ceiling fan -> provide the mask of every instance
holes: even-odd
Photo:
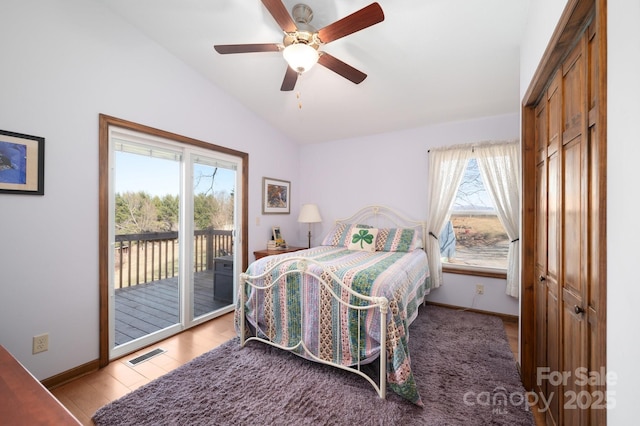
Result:
[[[319,30],[309,24],[313,17],[313,10],[305,4],[298,4],[293,7],[291,16],[281,0],[262,0],[263,4],[284,32],[283,43],[277,43],[218,45],[213,46],[219,54],[226,54],[282,51],[285,59],[289,63],[280,91],[290,91],[294,89],[298,76],[312,67],[316,62],[356,84],[361,83],[367,75],[326,52],[319,50],[321,46],[376,24],[384,20],[384,13],[378,3],[373,3]]]

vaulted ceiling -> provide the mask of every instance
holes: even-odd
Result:
[[[324,45],[320,49],[367,74],[367,79],[357,85],[324,67],[317,65],[299,77],[294,91],[280,91],[287,65],[280,52],[269,52],[222,55],[213,50],[214,44],[283,43],[283,32],[260,0],[95,0],[104,4],[259,116],[299,143],[314,143],[369,135],[443,122],[458,121],[516,112],[519,108],[519,47],[526,22],[529,0],[378,0],[385,16],[382,22]],[[313,9],[312,26],[320,29],[370,4],[370,0],[282,0],[289,13],[295,4],[304,3]]]

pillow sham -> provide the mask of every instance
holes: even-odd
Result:
[[[373,228],[370,226],[357,224],[337,223],[326,235],[320,245],[325,246],[330,246],[345,247],[349,244],[353,228]]]
[[[409,228],[379,228],[376,243],[376,251],[399,252],[409,252],[422,247],[421,239],[419,234],[415,229]]]
[[[349,239],[349,243],[346,247],[350,250],[366,251],[371,252],[376,252],[376,238],[378,234],[378,230],[374,228],[359,228],[353,228]]]

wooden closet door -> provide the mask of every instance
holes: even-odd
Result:
[[[534,283],[535,347],[535,353],[534,357],[536,366],[547,366],[547,291],[547,195],[548,191],[547,184],[547,161],[548,127],[546,101],[538,105],[535,112],[536,116],[536,169],[535,240],[535,272],[537,279]],[[548,394],[547,381],[537,381],[535,391],[544,395]]]
[[[559,283],[562,290],[562,371],[569,374],[562,384],[563,404],[564,409],[560,421],[566,425],[583,425],[582,401],[577,398],[583,395],[584,386],[577,372],[587,367],[586,345],[587,341],[585,321],[585,307],[587,284],[588,198],[589,168],[587,136],[587,81],[586,34],[579,41],[563,65],[563,113],[562,156],[563,160],[561,221],[562,227],[561,263],[562,267],[561,278]]]
[[[557,72],[548,89],[546,98],[548,111],[547,183],[547,203],[548,207],[547,220],[547,266],[546,277],[547,301],[546,310],[547,322],[546,341],[542,342],[545,347],[547,360],[543,367],[547,367],[550,373],[561,371],[561,357],[562,353],[561,336],[562,317],[560,313],[561,294],[559,288],[559,279],[561,275],[562,217],[561,213],[562,153],[560,146],[562,135],[562,105],[563,99],[561,74]],[[548,424],[556,423],[560,415],[562,387],[555,381],[544,380],[547,396],[551,395],[549,410],[546,414]]]
[[[523,356],[523,382],[527,388],[543,394],[550,405],[545,414],[547,425],[561,425],[606,424],[606,286],[606,42],[606,4],[602,1],[577,0],[568,4],[548,55],[541,62],[542,66],[525,98],[523,113],[523,227],[526,236],[523,248],[523,257],[533,255],[534,263],[523,262],[523,350],[530,350],[532,356]]]
[[[602,104],[599,99],[600,87],[600,70],[597,59],[600,55],[598,34],[596,34],[596,24],[592,23],[588,29],[588,64],[587,68],[588,92],[588,148],[589,189],[587,235],[588,240],[587,255],[588,272],[586,294],[586,338],[588,342],[586,349],[587,363],[590,372],[598,372],[598,380],[589,382],[587,391],[591,396],[594,407],[588,412],[585,423],[596,425],[606,425],[606,410],[604,406],[608,402],[604,399],[607,389],[605,376],[606,340],[606,288],[605,283],[606,245],[599,243],[606,241],[606,226],[601,225],[605,223],[606,197],[605,171],[606,167],[606,148],[598,135],[602,130],[602,124],[598,118]]]
[[[535,314],[535,366],[553,374],[567,374],[563,380],[537,380],[537,390],[550,398],[549,410],[546,414],[548,424],[584,424],[590,411],[582,409],[588,403],[583,399],[595,395],[593,386],[587,386],[579,373],[585,371],[597,371],[600,358],[592,354],[599,330],[597,318],[598,297],[593,284],[597,268],[590,267],[589,259],[595,252],[589,241],[596,241],[592,229],[598,210],[594,205],[598,186],[593,182],[599,174],[594,172],[597,145],[595,123],[588,120],[597,102],[588,96],[595,71],[588,60],[594,33],[588,32],[579,40],[550,82],[544,97],[536,107],[536,221],[535,270],[538,278],[534,292]]]

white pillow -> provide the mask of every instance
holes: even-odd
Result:
[[[349,237],[347,248],[350,250],[357,250],[362,251],[375,252],[376,248],[376,238],[378,233],[378,229],[374,228],[354,228]]]

